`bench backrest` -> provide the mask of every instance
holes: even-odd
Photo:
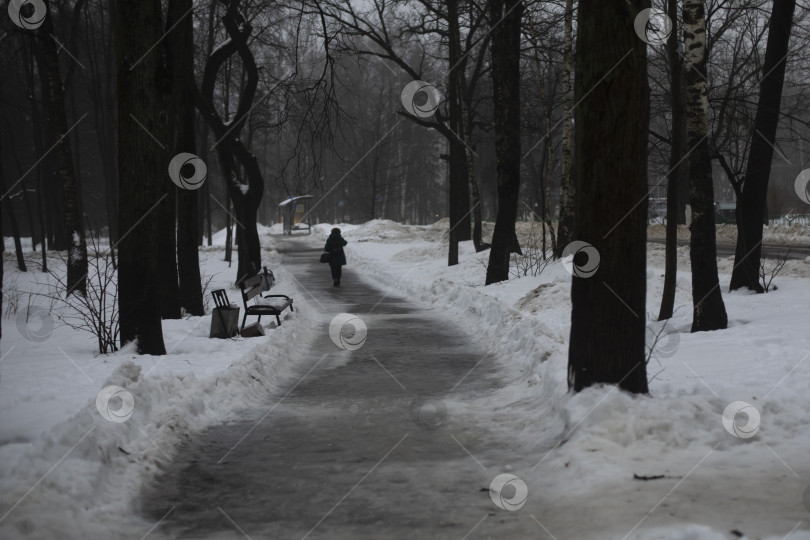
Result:
[[[212,295],[214,299],[215,305],[220,308],[227,307],[230,305],[225,289],[220,289],[212,291]]]
[[[240,288],[242,293],[243,301],[246,305],[249,300],[262,293],[261,280],[261,275],[258,275],[247,278],[240,283]]]

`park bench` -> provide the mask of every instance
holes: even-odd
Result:
[[[241,281],[240,287],[245,310],[242,325],[242,329],[244,329],[247,315],[257,315],[259,323],[262,316],[267,315],[275,316],[279,327],[281,324],[280,315],[287,308],[293,311],[293,299],[285,295],[269,295],[261,296],[262,290],[261,275],[256,275]],[[277,300],[272,300],[268,303],[259,303],[259,299],[279,299]],[[249,304],[250,300],[253,300],[254,304]]]

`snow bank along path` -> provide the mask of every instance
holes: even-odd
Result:
[[[448,312],[462,324],[475,330],[499,362],[509,384],[472,402],[453,403],[453,415],[471,414],[504,442],[498,464],[522,478],[529,487],[528,503],[520,510],[537,518],[538,536],[564,538],[706,540],[738,537],[810,540],[810,465],[806,450],[810,444],[810,336],[806,333],[810,314],[810,261],[789,261],[777,281],[780,289],[765,296],[726,292],[733,259],[721,257],[719,264],[730,323],[727,331],[690,334],[691,300],[688,249],[680,249],[676,312],[664,333],[671,333],[652,355],[648,368],[652,397],[629,396],[610,387],[596,387],[572,396],[566,392],[566,354],[570,315],[570,277],[560,264],[550,264],[540,276],[516,278],[498,285],[481,286],[488,253],[475,254],[470,241],[460,245],[461,265],[446,267],[446,222],[424,227],[402,225],[380,220],[357,226],[340,224],[348,241],[349,260],[381,285],[396,283],[396,287]],[[749,402],[760,415],[757,432],[751,438],[735,437],[723,426],[722,413],[735,401]],[[649,245],[648,258],[648,321],[657,313],[663,282],[663,247]],[[325,237],[332,225],[315,226],[315,234]],[[633,480],[634,475],[664,477],[654,481]],[[650,322],[651,334],[660,328],[660,323]],[[738,414],[736,421],[745,424],[746,414]]]
[[[269,395],[278,394],[300,375],[300,350],[315,336],[309,324],[314,311],[294,279],[280,264],[277,254],[271,249],[264,229],[265,262],[276,272],[277,289],[295,298],[295,313],[288,314],[279,328],[267,317],[261,321],[268,327],[267,338],[208,340],[211,315],[164,322],[164,336],[169,354],[162,357],[138,356],[129,347],[107,357],[93,357],[92,339],[57,324],[48,340],[33,342],[15,332],[15,324],[4,321],[2,377],[0,381],[3,422],[2,471],[0,478],[0,538],[142,538],[155,524],[144,520],[135,511],[142,484],[166,469],[175,457],[176,447],[191,434],[231,417],[235,410],[264,402]],[[239,290],[232,285],[235,270],[222,261],[222,247],[213,247],[200,254],[203,272],[212,277],[211,288],[227,288],[231,302],[240,303]],[[132,396],[132,413],[124,422],[108,421],[100,413],[95,399],[101,388],[118,385]],[[109,402],[112,413],[126,403],[115,397]],[[17,276],[19,285],[34,272]]]

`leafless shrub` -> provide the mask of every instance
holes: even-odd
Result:
[[[542,248],[542,232],[538,232],[533,226],[527,234],[522,235],[523,244],[521,248],[522,253],[512,253],[510,259],[510,271],[515,277],[536,276],[540,275],[552,259],[552,254],[551,250],[544,251]]]
[[[645,340],[646,356],[645,363],[649,366],[651,360],[655,358],[661,368],[659,371],[649,378],[648,383],[650,383],[666,369],[661,362],[661,358],[668,358],[672,356],[677,352],[680,342],[680,333],[676,330],[668,328],[671,319],[667,319],[663,321],[657,321],[649,323],[646,328],[647,339]],[[650,315],[648,312],[648,320],[650,320]],[[680,307],[675,310],[676,314]]]
[[[47,294],[43,295],[55,302],[61,303],[66,309],[59,311],[58,319],[72,329],[90,333],[96,337],[100,354],[118,351],[119,325],[119,308],[117,303],[116,266],[114,255],[109,249],[101,251],[96,238],[89,234],[87,287],[86,296],[79,293],[65,294],[68,289],[67,275],[49,271],[53,281]]]
[[[24,322],[28,323],[32,308],[37,307],[47,307],[48,313],[52,312],[57,302],[47,297],[48,306],[35,306],[34,299],[37,296],[41,296],[36,293],[23,290],[17,288],[17,282],[15,279],[12,283],[8,283],[9,287],[3,289],[3,313],[6,318],[12,318],[17,316],[21,312],[25,314]]]
[[[210,290],[210,286],[211,282],[216,275],[216,274],[209,276],[201,272],[201,280],[202,292],[204,311],[207,312],[209,311],[211,300],[211,296],[208,294]]]
[[[669,318],[661,323],[657,330],[654,323],[647,325],[647,338],[645,345],[647,352],[646,361],[647,365],[653,357],[660,362],[660,358],[668,358],[675,354],[679,346],[680,334],[676,331],[668,329]]]
[[[22,299],[23,291],[17,290],[16,283],[8,283],[9,286],[2,289],[3,312],[4,318],[11,318],[17,315]]]
[[[759,275],[760,279],[760,283],[766,293],[778,289],[775,285],[772,287],[773,280],[783,269],[788,259],[791,252],[790,247],[783,251],[780,247],[776,253],[775,259],[767,259],[763,257],[760,258],[760,270]]]
[[[32,313],[43,307],[47,309],[48,314],[52,313],[57,303],[55,299],[47,298],[48,306],[35,305],[34,301],[35,293],[20,291],[26,297],[24,310],[25,316],[25,323],[29,322]]]

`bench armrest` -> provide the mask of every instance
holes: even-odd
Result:
[[[284,298],[290,301],[292,303],[293,299],[286,295],[276,294],[274,295],[263,295],[262,298]]]

